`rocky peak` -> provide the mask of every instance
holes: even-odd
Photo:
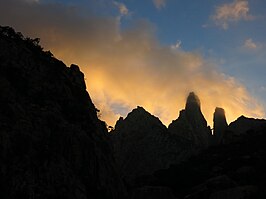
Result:
[[[230,124],[225,132],[225,134],[223,138],[223,143],[228,143],[240,141],[238,140],[243,138],[240,137],[246,136],[249,133],[253,131],[254,132],[262,130],[260,129],[265,129],[266,125],[266,120],[264,119],[259,119],[249,118],[242,115],[236,120],[230,123]]]
[[[249,118],[242,115],[235,121],[229,124],[229,130],[234,132],[236,134],[234,135],[239,135],[244,134],[251,129],[257,129],[266,125],[266,120],[264,119],[259,119]]]
[[[223,108],[217,107],[216,107],[214,115],[214,117],[218,117],[225,118],[225,112]]]
[[[200,110],[200,102],[199,98],[194,92],[190,92],[188,98],[187,96],[186,107],[185,109],[188,111],[191,110]]]
[[[166,128],[159,119],[148,112],[142,107],[138,106],[129,113],[125,119],[119,119],[116,124],[115,129],[111,133],[111,140],[112,140],[115,158],[119,166],[119,168],[123,176],[134,176],[146,174],[149,174],[158,169],[167,167],[172,159],[167,160],[164,154],[172,154],[174,153],[173,149],[170,153],[167,147],[169,147],[168,142],[172,142],[167,136],[168,133]],[[178,155],[173,155],[175,159]],[[178,145],[175,146],[179,147]]]
[[[209,144],[211,137],[211,133],[210,129],[207,125],[207,122],[202,113],[200,107],[200,101],[198,96],[193,92],[191,92],[188,97],[186,103],[185,109],[180,112],[179,118],[171,123],[168,128],[170,132],[175,134],[185,139],[187,139],[191,142],[197,147],[202,148],[206,148]]]
[[[186,102],[186,106],[185,110],[186,114],[188,120],[194,128],[203,127],[203,126],[207,126],[207,122],[202,113],[201,110],[199,97],[193,92],[191,92],[188,97]]]
[[[215,109],[213,121],[214,126],[213,135],[214,144],[220,144],[224,135],[225,131],[227,130],[228,126],[225,115],[225,112],[223,108],[216,107],[218,108]]]
[[[133,109],[127,116],[124,120],[121,116],[119,119],[116,123],[115,128],[112,132],[112,133],[116,134],[117,137],[128,135],[126,136],[132,137],[136,136],[137,134],[141,134],[145,133],[147,136],[151,133],[150,127],[162,129],[162,131],[166,130],[166,128],[158,118],[151,114],[142,107],[138,106],[136,107],[138,108]]]
[[[116,123],[115,126],[114,130],[115,129],[117,129],[121,126],[119,125],[122,125],[124,120],[123,117],[119,117],[119,118]]]
[[[147,115],[151,116],[152,115],[143,108],[144,107],[138,106],[129,113],[127,118],[136,117],[143,116],[141,117],[145,116],[149,116]]]
[[[166,129],[166,128],[159,119],[159,118],[151,114],[142,107],[140,106],[138,106],[130,112],[125,119],[121,118],[117,121],[116,127],[115,130],[116,130],[119,128],[131,128],[131,130],[136,128],[139,129],[135,131],[135,133],[139,133],[140,132],[145,131],[149,132],[148,128],[150,127],[148,126],[160,126],[160,128],[162,127]]]

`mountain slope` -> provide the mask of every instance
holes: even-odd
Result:
[[[26,39],[19,33],[8,27],[0,27],[0,157],[0,197],[4,199],[27,198],[43,199],[54,198],[84,199],[89,198],[121,198],[125,192],[123,185],[116,171],[114,162],[109,145],[105,137],[106,129],[104,123],[98,120],[95,108],[85,87],[84,76],[75,64],[68,68],[60,61],[54,58],[50,52],[44,52],[38,44],[38,40]]]

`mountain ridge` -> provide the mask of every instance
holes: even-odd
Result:
[[[25,38],[19,33],[8,27],[0,27],[0,145],[0,186],[1,198],[17,199],[31,198],[71,198],[75,199],[88,198],[123,198],[126,193],[123,182],[119,176],[111,151],[111,147],[105,136],[107,132],[104,123],[98,120],[96,110],[87,92],[83,74],[75,64],[68,67],[62,62],[53,57],[50,53],[44,52],[38,44],[38,39]]]
[[[104,122],[98,119],[96,109],[87,91],[84,76],[77,65],[73,64],[68,68],[62,61],[57,60],[49,51],[45,52],[39,45],[39,39],[24,38],[21,33],[16,33],[11,27],[0,27],[0,184],[0,197],[5,199],[28,198],[44,199],[65,198],[73,199],[100,198],[161,199],[165,198],[210,199],[224,198],[228,196],[235,199],[244,197],[248,199],[265,198],[266,177],[265,166],[266,120],[253,119],[242,116],[228,125],[226,121],[225,111],[221,108],[215,108],[213,135],[201,111],[200,100],[196,94],[192,92],[188,95],[184,110],[180,111],[179,117],[167,128],[159,119],[148,112],[142,107],[138,107],[128,114],[126,118],[119,118],[114,129],[109,134]]]

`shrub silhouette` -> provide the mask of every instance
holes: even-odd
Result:
[[[6,37],[13,40],[17,42],[21,42],[23,43],[29,48],[35,52],[38,53],[44,54],[44,55],[49,57],[53,57],[53,54],[49,51],[43,51],[43,49],[40,44],[40,38],[38,38],[32,39],[28,37],[25,38],[21,32],[17,32],[12,28],[8,26],[0,26],[0,34],[2,37]]]

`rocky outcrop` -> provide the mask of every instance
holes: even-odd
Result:
[[[231,123],[230,124],[225,134],[222,142],[226,144],[238,141],[240,138],[241,140],[243,136],[250,132],[259,131],[262,129],[264,129],[266,126],[266,120],[262,119],[260,119],[248,118],[244,116],[240,116],[237,120]]]
[[[224,109],[216,107],[213,120],[214,127],[213,128],[213,145],[221,144],[225,133],[228,127],[227,121],[226,120],[225,113]]]
[[[163,168],[167,168],[171,163],[177,162],[185,157],[189,147],[189,143],[183,143],[176,137],[169,134],[166,127],[161,122],[158,118],[150,114],[143,107],[138,107],[128,114],[128,115],[125,119],[121,118],[117,121],[115,128],[111,133],[111,139],[113,143],[115,158],[119,166],[119,170],[121,171],[123,176],[129,178],[151,173],[156,170]]]
[[[98,198],[123,198],[125,191],[124,187],[115,168],[114,160],[108,143],[105,138],[106,128],[104,123],[98,120],[95,108],[86,89],[83,73],[79,70],[78,66],[73,65],[69,68],[63,63],[55,58],[48,52],[44,52],[38,44],[37,40],[25,39],[21,34],[15,33],[13,29],[6,27],[0,27],[0,157],[0,198],[6,199],[27,198],[45,199],[50,198],[68,198],[75,199]]]
[[[209,126],[207,126],[207,122],[204,117],[201,111],[200,102],[198,96],[194,94],[196,93],[191,92],[188,97],[187,100],[185,110],[182,110],[177,120],[175,120],[170,124],[168,128],[170,132],[185,140],[186,140],[191,143],[192,143],[192,145],[196,150],[199,149],[207,148],[210,144],[211,140],[211,131]]]

